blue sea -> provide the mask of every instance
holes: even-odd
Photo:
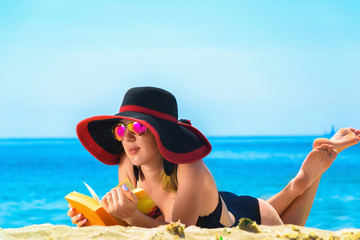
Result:
[[[66,213],[68,209],[64,196],[73,190],[84,193],[89,194],[82,181],[88,184],[101,196],[117,184],[117,167],[104,165],[91,156],[82,146],[77,139],[0,139],[0,228],[16,228],[34,224],[46,223],[67,225],[71,226],[71,222]],[[317,136],[287,137],[209,137],[213,147],[212,153],[204,159],[215,179],[219,189],[233,192],[240,195],[250,195],[260,198],[267,199],[283,189],[296,174],[306,156],[312,147],[312,142]],[[309,217],[306,226],[329,230],[338,230],[344,228],[360,228],[360,222],[358,218],[360,210],[360,180],[359,176],[360,168],[360,146],[354,146],[340,153],[331,167],[323,176]]]

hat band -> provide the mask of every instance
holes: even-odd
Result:
[[[130,111],[142,113],[153,116],[159,118],[176,123],[178,122],[177,118],[168,114],[164,113],[158,111],[143,107],[134,105],[127,105],[121,107],[119,112],[125,112]]]

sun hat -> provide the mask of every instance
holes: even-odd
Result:
[[[127,91],[124,98],[118,114],[112,115],[105,115],[92,117],[85,119],[78,123],[76,129],[79,140],[88,151],[96,158],[102,162],[109,165],[114,165],[119,163],[120,154],[124,151],[121,142],[116,141],[113,135],[112,130],[113,126],[118,123],[121,119],[125,119],[137,121],[147,127],[154,136],[161,155],[167,160],[176,164],[190,163],[202,159],[211,152],[211,145],[205,136],[188,122],[178,121],[178,111],[176,99],[170,92],[159,88],[151,87],[136,87]]]

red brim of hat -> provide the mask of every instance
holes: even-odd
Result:
[[[146,126],[154,136],[160,152],[164,158],[173,163],[180,164],[195,162],[203,158],[211,152],[211,145],[205,136],[198,130],[192,126],[184,123],[173,123],[152,117],[145,114],[130,112],[127,117],[125,112],[122,116],[105,115],[87,118],[78,123],[76,130],[79,140],[88,151],[98,160],[108,165],[114,165],[119,163],[120,155],[123,153],[122,144],[114,139],[112,132],[112,127],[122,119],[135,120]],[[172,132],[176,132],[177,136],[168,137]]]

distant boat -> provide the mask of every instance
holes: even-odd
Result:
[[[323,135],[328,136],[333,136],[336,132],[335,126],[333,124],[329,133],[326,133]]]

